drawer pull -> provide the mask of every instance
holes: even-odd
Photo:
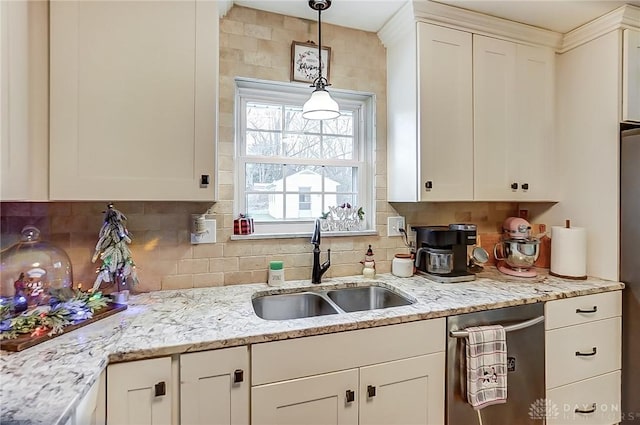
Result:
[[[354,402],[355,400],[355,392],[352,390],[347,390],[346,393],[346,402],[349,403]]]
[[[234,383],[239,383],[243,382],[244,378],[243,375],[243,371],[244,370],[238,369],[234,371]]]
[[[586,310],[580,309],[581,308],[576,309],[576,313],[596,313],[597,311],[597,306],[592,306],[594,307],[590,310]]]
[[[597,407],[596,403],[592,403],[591,408],[586,410],[584,410],[577,408],[574,411],[575,413],[588,414],[594,413],[596,411],[596,407]]]
[[[166,384],[164,381],[158,382],[160,383],[155,384],[154,389],[155,397],[164,396],[166,395]]]
[[[581,351],[576,351],[575,354],[577,356],[592,356],[596,355],[597,350],[596,347],[593,347],[591,352],[587,353],[579,352]]]
[[[369,398],[375,397],[376,395],[376,387],[371,385],[368,385],[367,388],[367,394]]]

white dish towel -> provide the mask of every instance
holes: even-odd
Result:
[[[468,333],[466,344],[467,400],[476,410],[495,404],[505,403],[507,399],[507,357],[506,336],[504,328],[498,324],[489,326],[471,327],[465,329]]]

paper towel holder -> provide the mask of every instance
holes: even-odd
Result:
[[[550,268],[549,273],[549,275],[560,278],[564,279],[573,280],[585,280],[588,278],[586,274],[581,276],[578,276],[566,275],[553,272]],[[568,219],[566,219],[564,228],[567,229],[572,229],[571,225],[571,221]],[[553,231],[552,233],[552,252],[553,250]]]

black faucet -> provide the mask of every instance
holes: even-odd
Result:
[[[327,261],[320,265],[320,244],[321,240],[320,225],[320,221],[318,218],[315,223],[315,227],[311,242],[314,246],[313,253],[313,258],[312,281],[313,284],[317,284],[321,283],[321,278],[323,274],[327,271],[330,266],[330,249],[327,250]]]

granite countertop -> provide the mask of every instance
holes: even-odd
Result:
[[[423,277],[399,278],[389,274],[379,275],[370,281],[360,276],[327,279],[320,285],[312,285],[307,281],[286,282],[282,287],[272,288],[264,284],[256,284],[209,288],[152,292],[132,297],[127,310],[18,353],[1,352],[0,361],[0,423],[5,424],[53,425],[65,423],[79,402],[109,363],[134,360],[227,347],[428,319],[470,312],[623,289],[623,283],[591,278],[585,281],[573,281],[555,278],[543,273],[532,280],[505,276],[493,268],[488,268],[473,282],[446,284],[434,282]],[[269,321],[258,318],[253,311],[251,300],[256,294],[289,292],[307,288],[314,290],[348,286],[363,286],[373,282],[391,288],[417,301],[412,305],[385,309],[280,321]]]

